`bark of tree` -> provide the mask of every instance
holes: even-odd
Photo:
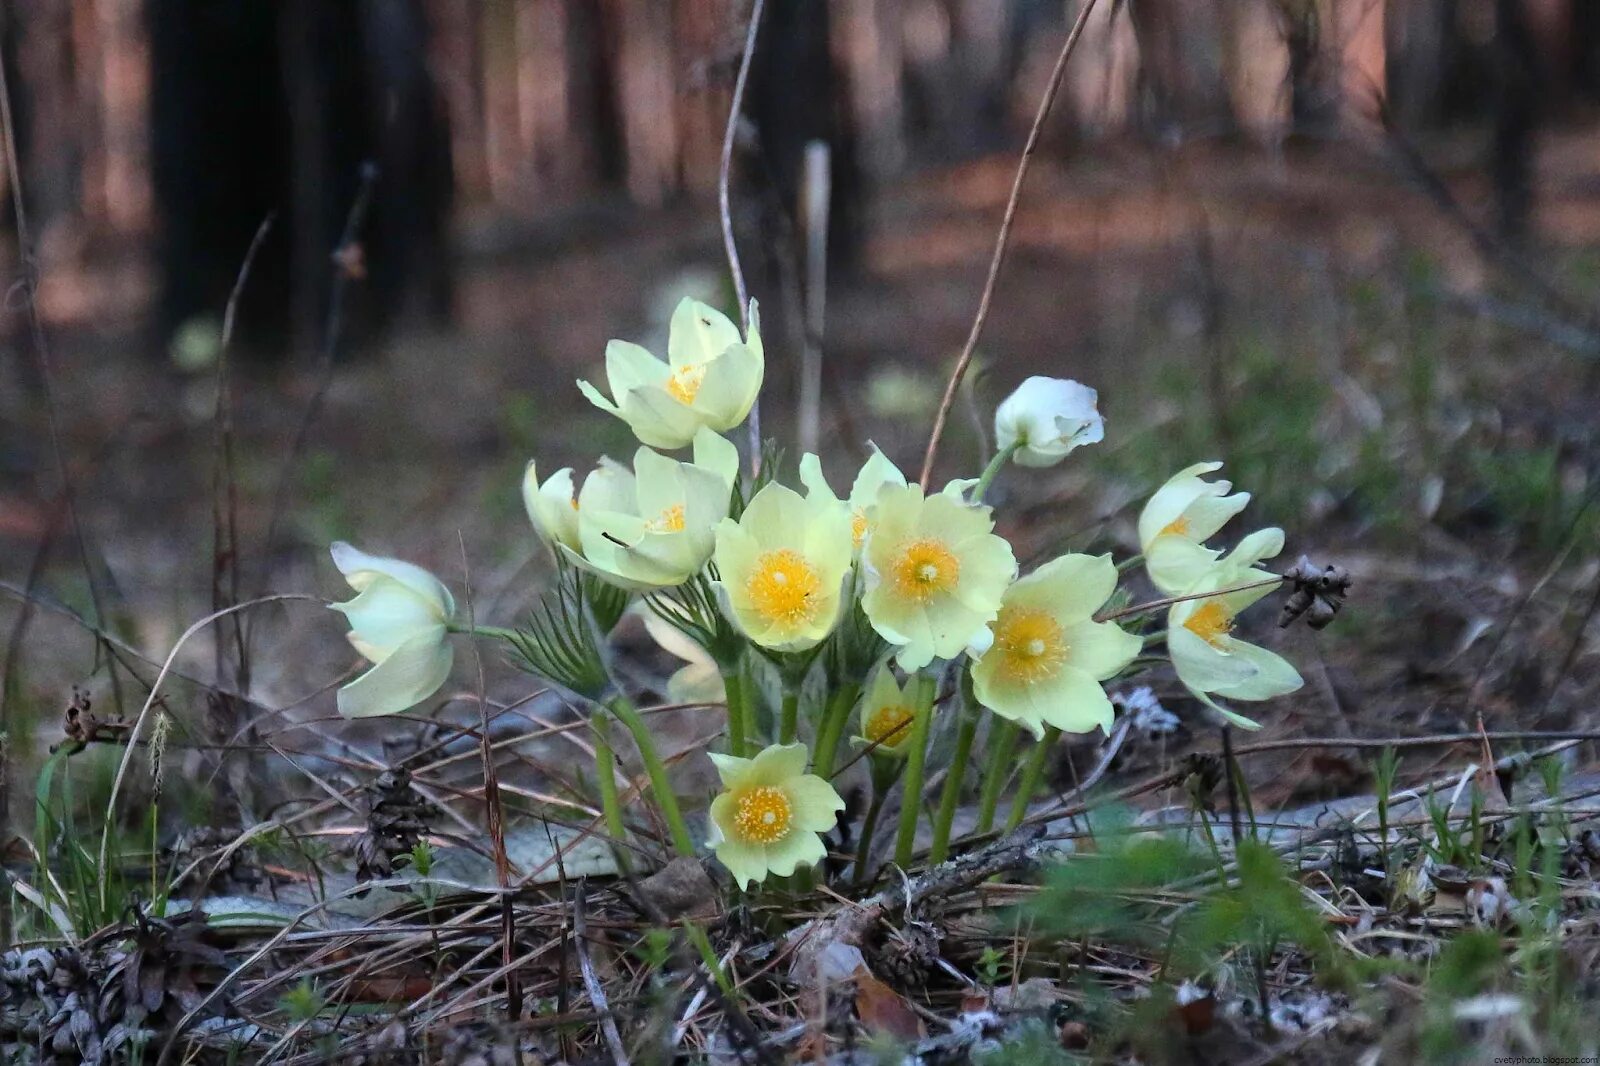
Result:
[[[381,170],[364,244],[368,278],[348,312],[353,337],[376,337],[398,316],[437,320],[449,311],[449,275],[444,236],[450,193],[449,153],[443,117],[425,64],[426,26],[418,0],[149,0],[146,11],[151,63],[150,129],[161,285],[158,344],[196,315],[220,315],[245,250],[264,216],[277,212],[279,229],[263,250],[240,305],[239,338],[244,348],[269,357],[317,347],[323,335],[332,253],[367,159]]]

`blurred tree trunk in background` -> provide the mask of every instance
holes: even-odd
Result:
[[[450,193],[448,142],[426,64],[427,29],[418,0],[148,0],[153,80],[151,94],[152,165],[160,237],[158,256],[161,290],[159,325],[164,337],[198,316],[220,316],[250,239],[267,212],[278,212],[277,232],[263,249],[239,312],[240,339],[260,353],[314,350],[324,337],[332,253],[358,188],[363,161],[373,161],[380,171],[362,241],[368,281],[353,289],[348,322],[355,336],[373,337],[399,319],[438,321],[449,312],[449,277],[445,235]]]
[[[1139,45],[1143,94],[1147,110],[1145,118],[1150,127],[1161,132],[1178,132],[1184,136],[1211,136],[1232,131],[1235,124],[1224,80],[1225,28],[1220,7],[1205,0],[1126,0]]]

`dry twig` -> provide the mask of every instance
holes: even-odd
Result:
[[[927,445],[919,481],[925,492],[929,484],[940,438],[958,389],[971,362],[989,310],[1014,223],[1023,183],[1042,134],[1043,126],[1059,91],[1067,64],[1096,5],[1096,0],[1086,0],[1059,53],[1031,127],[1017,168],[976,314],[956,366],[947,383]]]

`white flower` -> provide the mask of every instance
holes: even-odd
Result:
[[[366,717],[400,713],[434,694],[449,676],[454,656],[448,640],[448,624],[456,609],[450,591],[428,571],[404,561],[367,555],[345,542],[335,542],[330,549],[334,561],[357,596],[349,602],[330,605],[347,616],[352,628],[347,638],[361,655],[373,663],[373,668],[337,691],[339,713],[347,717]]]
[[[1072,380],[1033,376],[1026,379],[997,409],[995,419],[996,445],[1002,450],[1017,444],[1014,461],[1023,466],[1044,467],[1056,464],[1077,447],[1101,441],[1104,436],[1104,420],[1096,409],[1097,391]]]
[[[579,512],[571,468],[561,468],[541,483],[538,479],[536,464],[531,460],[526,467],[522,487],[522,496],[527,516],[542,540],[553,546],[559,544],[574,550],[580,550],[579,529]]]

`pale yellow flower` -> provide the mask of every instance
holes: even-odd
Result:
[[[635,591],[677,586],[700,571],[713,553],[716,524],[726,517],[738,464],[737,450],[724,438],[704,427],[696,434],[693,462],[680,462],[641,446],[635,456],[633,471],[606,460],[586,479],[577,500],[579,551],[561,548],[571,561],[621,587]]]
[[[580,550],[578,508],[572,468],[561,468],[541,483],[538,478],[536,464],[531,460],[526,466],[522,487],[522,496],[528,518],[541,539],[553,546],[559,544],[573,550]]]
[[[913,703],[915,693],[906,690],[913,687],[909,679],[905,687],[898,683],[886,662],[878,669],[860,701],[860,734],[856,739],[864,746],[871,746],[873,754],[901,757],[907,755],[915,714]]]
[[[1067,732],[1088,732],[1097,727],[1110,730],[1115,712],[1101,684],[1125,668],[1139,652],[1143,641],[1112,623],[1095,622],[1093,617],[1115,590],[1117,571],[1109,555],[1065,554],[1017,581],[1007,590],[996,620],[989,625],[992,639],[970,670],[978,702],[1000,716],[1018,722],[1040,737],[1046,724]]]
[[[943,493],[925,497],[919,485],[882,487],[877,501],[876,520],[862,553],[866,587],[861,607],[878,635],[897,648],[897,661],[907,672],[920,669],[936,658],[952,658],[978,638],[998,611],[1004,591],[1017,573],[1010,545],[994,533],[990,508],[963,503],[957,496]]]
[[[673,450],[688,445],[702,426],[724,432],[742,423],[755,401],[764,377],[764,351],[760,336],[758,310],[753,300],[749,307],[749,338],[741,339],[738,329],[722,312],[687,297],[678,304],[669,326],[668,359],[664,363],[639,345],[613,339],[606,349],[606,372],[612,396],[608,400],[589,382],[580,380],[577,387],[592,404],[626,421],[643,444]]]
[[[1203,546],[1216,533],[1232,518],[1243,510],[1251,498],[1248,492],[1229,494],[1231,483],[1225,480],[1206,482],[1200,475],[1216,472],[1224,464],[1214,461],[1194,464],[1170,478],[1147,502],[1137,524],[1146,570],[1153,584],[1167,595],[1181,595],[1205,574],[1221,553]]]
[[[1175,603],[1168,612],[1167,647],[1179,679],[1195,695],[1231,721],[1246,728],[1259,728],[1259,724],[1220,705],[1213,697],[1258,702],[1298,690],[1304,682],[1295,668],[1275,653],[1231,636],[1237,615],[1278,588],[1277,576],[1256,565],[1282,551],[1283,532],[1271,527],[1246,536],[1234,550],[1217,562],[1188,590],[1190,594],[1229,589],[1241,590]]]
[[[886,486],[903,486],[907,483],[904,474],[873,444],[872,453],[854,479],[846,504],[851,516],[852,535],[855,548],[859,551],[874,523],[874,513],[879,493]],[[816,497],[834,500],[838,499],[822,472],[820,461],[814,454],[807,453],[802,459],[799,468],[800,480],[807,490],[808,497]]]
[[[404,561],[369,555],[344,542],[336,542],[331,549],[332,558],[357,596],[351,601],[330,605],[345,615],[352,626],[347,638],[357,651],[375,665],[358,678],[338,689],[337,708],[345,717],[366,717],[401,713],[435,693],[450,675],[454,652],[448,641],[448,626],[456,608],[449,590],[429,571]]]
[[[770,873],[785,877],[801,866],[817,866],[827,853],[820,835],[832,829],[845,802],[825,779],[805,772],[809,753],[803,744],[771,745],[751,759],[711,753],[725,789],[710,804],[710,847],[742,888],[765,880]]]
[[[802,651],[815,646],[833,630],[840,612],[842,585],[852,563],[850,515],[836,500],[804,497],[780,484],[770,483],[757,492],[737,522],[727,517],[717,526],[714,558],[729,615],[751,640],[763,647],[779,651]]]

